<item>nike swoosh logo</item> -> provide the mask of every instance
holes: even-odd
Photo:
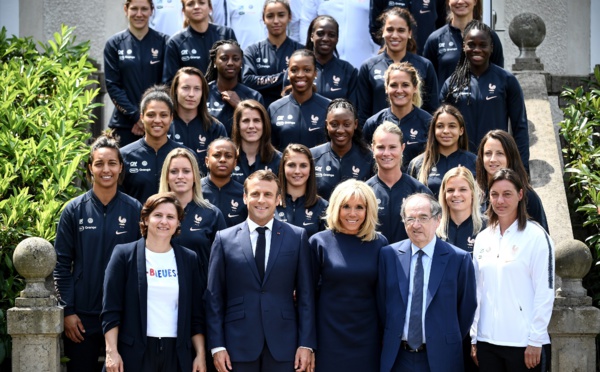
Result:
[[[408,141],[407,143],[406,141],[406,145],[418,144],[418,142],[412,142]]]
[[[198,154],[199,153],[205,152],[208,150],[204,149],[206,150],[200,150],[198,149],[196,150]]]
[[[116,231],[116,235],[121,235],[127,233],[127,231]]]
[[[423,14],[430,12],[430,10],[420,10],[420,13]]]
[[[309,128],[308,131],[313,131],[321,129],[322,128],[317,127],[315,128]]]
[[[309,223],[303,222],[303,226],[306,226],[314,224],[315,223],[310,222],[312,223]]]
[[[190,228],[190,231],[197,231],[201,230],[201,228]]]
[[[338,91],[342,89],[343,88],[331,88],[331,91]]]
[[[228,217],[231,218],[239,216],[239,214],[234,215],[230,214],[228,214]]]
[[[159,61],[150,61],[150,64],[155,64],[161,62]]]
[[[486,97],[486,100],[490,100],[498,97],[496,96],[492,96],[490,97]]]

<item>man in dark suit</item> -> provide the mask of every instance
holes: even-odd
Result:
[[[437,200],[427,194],[413,194],[403,202],[401,213],[409,239],[383,247],[380,253],[378,298],[380,313],[385,324],[380,371],[463,371],[462,341],[469,331],[476,308],[476,289],[474,271],[471,256],[464,251],[436,238],[435,232],[440,222],[441,208]]]
[[[270,171],[261,170],[249,175],[244,184],[244,201],[248,209],[248,219],[242,223],[217,233],[212,248],[208,273],[208,286],[205,296],[207,311],[207,336],[216,369],[220,372],[224,372],[232,369],[237,372],[248,372],[309,371],[316,342],[314,299],[314,287],[311,277],[310,257],[306,231],[274,219],[274,212],[281,198],[278,177]],[[296,291],[297,309],[294,304],[294,291]]]

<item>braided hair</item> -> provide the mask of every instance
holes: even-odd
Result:
[[[469,93],[467,97],[467,104],[470,104],[471,88],[470,90],[471,66],[464,50],[465,43],[463,42],[460,59],[455,70],[450,77],[448,84],[449,89],[444,100],[452,103],[452,97],[456,96],[466,89]],[[484,23],[475,19],[468,23],[463,32],[463,41],[469,33],[474,30],[481,31],[486,34],[486,36],[490,41],[490,45],[492,42],[491,29]]]
[[[216,59],[219,48],[224,45],[231,45],[238,48],[240,52],[242,60],[243,58],[243,52],[241,47],[237,41],[229,39],[231,40],[219,40],[215,42],[209,52],[209,64],[207,70],[206,77],[207,83],[217,80],[218,76],[218,71],[216,65]],[[242,80],[241,79],[241,69],[238,77],[238,81]]]

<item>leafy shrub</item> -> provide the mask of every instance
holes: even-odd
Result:
[[[92,122],[92,110],[100,104],[92,103],[98,91],[90,75],[96,70],[88,60],[89,43],[75,44],[74,29],[62,25],[61,31],[54,34],[54,40],[39,44],[39,50],[30,38],[7,37],[5,28],[0,33],[0,149],[0,275],[0,356],[8,350],[10,337],[6,335],[5,313],[7,309],[14,305],[14,300],[25,284],[12,266],[12,255],[17,243],[29,236],[39,236],[52,242],[55,237],[57,221],[65,202],[82,192],[79,186],[83,174],[83,162],[88,152],[86,141],[90,137],[89,127]]]
[[[578,214],[575,219],[583,221],[582,226],[586,242],[590,247],[596,260],[600,259],[600,111],[600,66],[596,66],[594,70],[594,79],[588,83],[588,90],[581,86],[574,89],[566,88],[560,95],[568,100],[569,105],[563,109],[564,119],[560,124],[560,133],[564,139],[563,150],[566,169],[564,169],[569,183],[571,197]],[[597,305],[600,295],[600,270],[595,266],[585,279],[584,283],[594,298],[594,301]]]

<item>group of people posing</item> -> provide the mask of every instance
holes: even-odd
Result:
[[[218,12],[261,14],[267,37],[242,49],[232,28],[211,22],[211,0],[181,0],[185,28],[169,38],[148,26],[156,4],[150,0],[127,0],[124,7],[130,27],[108,40],[105,51],[106,84],[115,108],[108,131],[93,142],[87,166],[91,190],[68,203],[60,218],[55,245],[58,259],[54,275],[65,317],[65,353],[70,371],[93,371],[104,349],[106,371],[137,369],[145,371],[381,371],[546,370],[550,339],[547,332],[554,296],[554,254],[543,206],[528,179],[529,144],[523,95],[516,78],[503,69],[502,49],[496,34],[481,22],[481,0],[450,0],[441,2],[449,11],[448,23],[437,30],[423,14],[441,12],[439,1],[371,3],[370,22],[373,40],[382,44],[381,52],[355,67],[336,52],[350,25],[341,25],[312,0],[312,11],[302,8],[302,18],[316,10],[311,22],[299,25],[306,34],[305,46],[288,36],[293,6],[286,0],[267,0],[257,9],[250,1],[230,7],[235,1],[215,0],[214,19],[221,19]],[[341,49],[356,58],[357,51],[347,39]]]

